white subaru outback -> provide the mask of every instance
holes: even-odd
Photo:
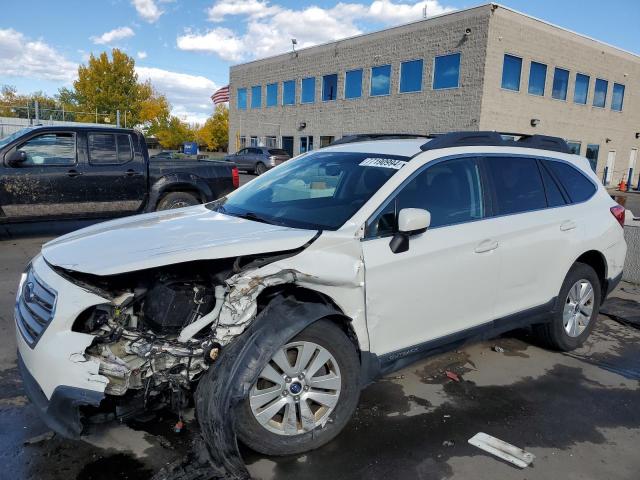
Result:
[[[91,416],[125,420],[146,410],[167,407],[179,414],[192,400],[211,456],[231,477],[247,475],[237,452],[237,441],[268,455],[294,454],[322,446],[340,432],[356,408],[361,388],[380,376],[434,352],[527,325],[550,347],[570,351],[583,343],[593,328],[601,302],[621,278],[626,249],[623,233],[624,209],[613,202],[583,157],[569,154],[563,139],[527,135],[513,141],[493,132],[458,132],[431,138],[351,138],[284,163],[223,198],[206,205],[147,214],[95,225],[47,243],[22,276],[15,311],[20,366],[27,393],[51,428],[67,436],[78,436]]]

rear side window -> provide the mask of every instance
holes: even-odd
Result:
[[[546,208],[547,204],[543,182],[535,159],[518,157],[486,157],[487,172],[491,179],[494,187],[494,215],[500,215],[512,214]]]
[[[132,152],[130,138],[128,134],[116,134],[90,133],[88,137],[89,151],[89,160],[91,164],[98,165],[111,165],[124,164],[132,159]]]
[[[122,164],[128,162],[132,159],[132,151],[130,139],[129,135],[123,134],[118,134],[117,137],[118,163]]]
[[[285,150],[281,149],[269,149],[268,151],[270,155],[279,155],[288,156],[288,154]]]
[[[572,203],[576,203],[585,201],[595,194],[596,189],[595,185],[583,174],[579,170],[572,166],[562,162],[552,161],[544,161],[545,165],[549,167],[561,183],[568,194]]]
[[[554,207],[561,206],[566,204],[564,197],[558,185],[549,172],[546,168],[541,168],[541,172],[543,180],[547,201],[549,207]]]

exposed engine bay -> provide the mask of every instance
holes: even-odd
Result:
[[[109,379],[104,391],[116,405],[116,417],[133,416],[141,410],[169,407],[178,413],[189,401],[199,378],[216,359],[222,347],[242,332],[259,311],[258,297],[267,287],[295,282],[295,272],[285,271],[271,277],[257,278],[254,272],[260,267],[279,259],[291,256],[297,252],[288,252],[267,257],[195,262],[108,277],[98,277],[65,270],[59,272],[79,285],[105,298],[110,298],[112,302],[93,307],[79,316],[74,325],[73,330],[94,335],[94,340],[84,353],[86,359],[99,362],[99,374]],[[265,302],[269,297],[269,292],[265,292]]]

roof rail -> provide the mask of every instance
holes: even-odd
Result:
[[[425,151],[443,148],[470,146],[506,146],[539,149],[564,153],[571,153],[565,140],[559,137],[550,136],[490,131],[464,131],[435,135],[431,135],[432,139],[421,146],[421,150]],[[516,140],[503,138],[507,136],[512,137],[520,137]]]
[[[365,134],[360,134],[346,135],[339,139],[332,142],[329,146],[359,142],[379,140],[407,139],[430,138],[430,135],[418,134],[393,133],[369,133]]]

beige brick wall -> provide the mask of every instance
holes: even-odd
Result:
[[[231,100],[230,105],[230,150],[234,151],[236,134],[260,136],[270,135],[295,137],[294,151],[299,152],[299,136],[314,135],[314,146],[318,147],[321,135],[331,135],[337,138],[350,133],[419,133],[478,128],[488,23],[491,8],[484,6],[477,8],[300,51],[297,55],[287,54],[232,67],[230,73]],[[447,90],[432,90],[433,60],[435,56],[461,51],[460,88]],[[400,62],[418,58],[424,59],[422,92],[398,94]],[[382,97],[369,97],[370,67],[384,64],[392,64],[391,95]],[[266,84],[278,82],[279,106],[252,110],[250,106],[250,90],[253,85],[263,85],[263,106],[266,102]],[[363,68],[363,94],[360,99],[344,100],[344,72],[359,68]],[[322,74],[338,73],[338,101],[321,102]],[[300,105],[301,78],[316,76],[316,103]],[[282,81],[296,79],[296,106],[282,106]],[[236,107],[237,89],[242,87],[248,90],[248,109],[240,112]],[[297,127],[304,121],[307,126],[302,132]],[[468,27],[472,31],[468,37],[463,34]]]
[[[617,152],[611,185],[617,184],[627,173],[631,148],[640,148],[640,140],[635,138],[635,133],[640,131],[640,57],[633,55],[498,6],[492,14],[490,24],[480,125],[482,129],[548,134],[582,142],[581,154],[585,156],[587,143],[600,145],[597,172],[602,179],[609,150]],[[523,58],[522,75],[519,93],[503,90],[501,84],[503,57],[506,52]],[[531,60],[547,64],[547,73],[544,97],[538,97],[527,93],[529,70]],[[554,70],[555,66],[570,70],[567,102],[551,98]],[[587,105],[574,104],[573,99],[576,71],[590,76],[589,94]],[[605,109],[592,106],[594,87],[596,76],[609,82]],[[610,107],[614,82],[626,85],[622,112],[612,111]],[[634,176],[634,185],[637,185],[640,161],[639,157]],[[540,123],[535,129],[529,123],[533,117],[539,119]]]

